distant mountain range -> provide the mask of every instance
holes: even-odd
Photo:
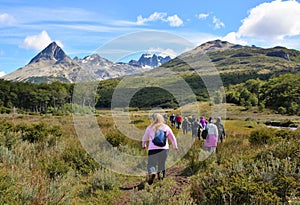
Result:
[[[157,54],[142,54],[138,61],[134,60],[129,61],[129,65],[137,66],[148,67],[154,68],[162,65],[167,62],[171,60],[171,57],[169,56],[164,57],[156,55]]]
[[[169,57],[163,58],[163,57],[154,55],[148,59],[146,54],[141,57],[137,63],[130,62],[132,63],[115,63],[101,57],[97,54],[93,54],[85,57],[83,59],[76,57],[72,60],[54,41],[43,50],[39,53],[25,66],[9,74],[2,77],[6,80],[13,81],[37,83],[50,83],[55,81],[59,81],[67,83],[71,83],[79,81],[98,80],[104,80],[147,71],[156,67],[171,59]]]
[[[127,63],[115,63],[101,57],[97,54],[93,54],[85,57],[83,59],[76,57],[72,59],[54,42],[37,55],[25,66],[9,74],[2,77],[6,80],[37,83],[43,82],[48,83],[56,81],[67,82],[72,82],[95,80],[102,80],[120,77],[149,71],[156,67],[156,69],[172,69],[178,72],[192,72],[198,67],[202,67],[201,63],[196,64],[192,63],[192,67],[183,62],[183,59],[188,59],[189,63],[199,61],[199,55],[203,53],[207,55],[210,61],[218,70],[222,74],[238,73],[242,75],[244,73],[256,73],[257,75],[264,74],[272,75],[274,73],[298,72],[300,69],[300,53],[299,51],[282,47],[266,48],[262,48],[254,46],[243,46],[230,43],[226,41],[214,40],[205,43],[172,59],[169,56],[165,57],[153,54],[144,54],[137,60],[132,60]]]

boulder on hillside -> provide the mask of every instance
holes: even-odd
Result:
[[[290,60],[289,55],[289,54],[282,50],[278,50],[276,51],[271,51],[266,54],[266,56],[277,57],[279,57],[289,61]]]

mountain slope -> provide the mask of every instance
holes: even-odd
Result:
[[[82,59],[76,57],[72,60],[54,41],[53,43],[49,44],[46,48],[39,53],[25,66],[7,75],[2,77],[6,80],[13,81],[37,83],[48,83],[58,81],[69,83],[73,83],[77,81],[100,80],[119,77],[133,74],[146,71],[149,69],[147,68],[121,63],[114,63],[106,59],[101,57],[97,54],[93,54]]]
[[[254,46],[242,46],[219,40],[213,40],[205,43],[170,60],[168,57],[164,58],[156,55],[142,55],[138,61],[130,61],[130,63],[115,63],[101,57],[97,54],[93,54],[82,59],[75,57],[73,60],[54,42],[38,54],[25,66],[19,69],[14,72],[2,77],[6,80],[38,83],[43,82],[47,83],[57,81],[66,82],[70,82],[94,80],[102,80],[146,72],[146,71],[155,72],[168,69],[184,75],[193,75],[196,71],[205,71],[205,67],[214,67],[217,72],[222,75],[223,79],[227,84],[240,82],[247,79],[254,78],[262,76],[267,78],[275,74],[281,73],[298,72],[300,69],[300,51],[289,49],[283,47],[265,48],[261,48]],[[160,65],[155,69],[151,68]],[[211,75],[213,73],[206,73]]]
[[[244,46],[232,44],[225,41],[215,40],[203,44],[190,51],[184,53],[164,65],[166,67],[174,70],[178,72],[189,73],[199,69],[200,72],[203,63],[201,60],[205,61],[217,69],[220,74],[241,73],[239,74],[246,73],[267,74],[271,75],[276,73],[297,72],[300,70],[300,51],[289,49],[282,47],[266,48],[262,48],[254,46]]]
[[[68,82],[73,82],[76,78],[76,73],[81,69],[79,65],[73,62],[55,42],[49,44],[46,48],[39,53],[25,66],[3,77],[6,80],[24,82],[30,82],[34,83],[49,82],[57,81]]]
[[[115,63],[108,60],[99,56],[98,54],[92,54],[92,55],[84,57],[83,59],[78,58],[74,58],[74,62],[76,62],[82,69],[80,73],[79,71],[79,76],[83,76],[87,73],[85,72],[93,73],[90,75],[93,75],[92,79],[97,80],[102,80],[120,77],[134,74],[146,71],[150,69],[148,68],[137,66],[135,66],[124,63]]]
[[[64,61],[71,61],[71,60],[58,45],[54,42],[50,43],[45,49],[35,56],[29,63],[29,64],[36,63],[40,61],[48,61],[46,60],[59,62]]]

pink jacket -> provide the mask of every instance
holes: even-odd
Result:
[[[204,140],[204,146],[207,147],[216,147],[218,142],[218,130],[216,125],[212,123],[208,123],[210,124],[207,124],[205,129],[208,129],[208,135],[207,139]]]
[[[149,125],[146,129],[146,130],[142,139],[142,148],[146,148],[147,144],[146,144],[148,140],[149,142],[148,150],[163,149],[169,149],[169,143],[165,143],[167,144],[163,147],[160,147],[153,144],[152,141],[154,137],[155,133],[155,130]],[[170,140],[172,142],[173,146],[174,149],[178,149],[177,144],[176,138],[175,137],[171,129],[168,125],[163,125],[159,128],[167,132],[168,140]]]

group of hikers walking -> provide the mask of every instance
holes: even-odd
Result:
[[[199,117],[201,118],[200,119],[196,118],[193,116],[187,117],[183,117],[179,114],[175,115],[171,114],[169,118],[170,125],[173,127],[175,126],[178,129],[182,129],[184,135],[187,135],[191,130],[192,136],[193,140],[194,139],[198,137],[199,141],[201,139],[201,135],[203,130],[207,130],[211,129],[211,131],[215,129],[215,125],[216,127],[216,133],[215,133],[218,138],[218,141],[223,142],[224,142],[226,135],[225,129],[220,117],[219,116],[214,123],[214,118],[210,117],[208,121],[204,116]],[[165,115],[165,121],[167,124],[167,118]]]
[[[148,173],[147,180],[149,184],[152,184],[156,176],[161,180],[166,177],[166,161],[168,156],[169,146],[168,141],[171,141],[174,149],[178,150],[177,140],[171,128],[175,126],[178,129],[182,129],[184,136],[191,130],[193,139],[198,138],[200,141],[201,137],[204,141],[203,149],[211,153],[216,153],[216,149],[218,142],[224,142],[226,136],[225,129],[220,117],[217,118],[216,123],[213,117],[210,117],[207,121],[203,115],[200,119],[193,117],[183,117],[179,114],[177,115],[171,114],[168,119],[167,115],[162,115],[158,113],[151,114],[151,124],[147,127],[142,140],[142,148],[146,150],[148,142],[148,163],[147,167]],[[170,126],[167,124],[169,119]]]

